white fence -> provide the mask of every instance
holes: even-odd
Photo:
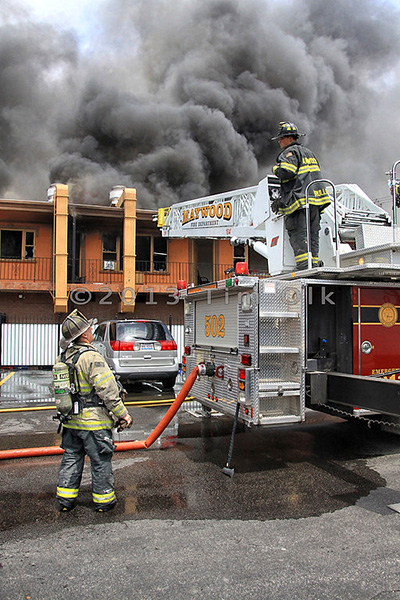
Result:
[[[59,352],[58,348],[59,336],[59,325],[55,324],[10,324],[6,323],[1,325],[1,358],[0,362],[1,366],[10,366],[14,367],[31,366],[49,366],[53,365]],[[171,332],[177,344],[178,350],[178,359],[180,363],[184,349],[184,325],[171,325]]]
[[[185,325],[182,324],[178,325],[172,325],[171,328],[171,333],[173,337],[177,344],[177,351],[178,361],[180,362],[182,361],[182,357],[184,350],[184,326]]]
[[[1,366],[48,366],[54,364],[56,358],[58,354],[59,325],[55,324],[10,324],[6,323],[1,325]]]

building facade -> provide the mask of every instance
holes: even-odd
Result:
[[[74,308],[79,308],[89,317],[95,316],[100,320],[117,317],[160,318],[165,321],[182,319],[182,307],[176,296],[177,282],[183,280],[189,283],[203,283],[224,277],[224,271],[233,266],[234,262],[246,258],[244,249],[231,247],[228,240],[175,239],[170,241],[162,237],[155,220],[153,210],[136,208],[136,190],[128,188],[113,189],[109,206],[68,203],[68,186],[57,184],[50,188],[48,201],[0,200],[0,312],[2,320],[8,322],[29,322],[58,323]]]

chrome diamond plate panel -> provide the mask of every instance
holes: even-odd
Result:
[[[216,368],[216,375],[212,377],[202,376],[197,378],[191,392],[193,396],[203,404],[227,415],[234,415],[238,398],[238,370],[242,366],[240,360],[241,354],[252,355],[252,365],[247,367],[249,375],[246,382],[249,401],[241,405],[240,418],[250,424],[253,420],[253,398],[258,400],[256,375],[258,339],[258,278],[240,278],[240,286],[229,289],[216,289],[209,293],[193,294],[190,298],[190,308],[186,298],[185,311],[185,345],[191,345],[191,354],[187,358],[187,374],[199,363],[212,362]]]
[[[228,290],[216,289],[209,300],[205,294],[192,295],[185,305],[185,345],[191,345],[191,352],[187,359],[187,374],[200,362],[212,362],[218,371],[214,377],[202,376],[197,379],[192,389],[192,395],[204,405],[233,417],[239,396],[239,369],[246,370],[246,400],[241,402],[240,417],[249,424],[272,424],[297,422],[305,419],[303,370],[305,347],[305,329],[304,284],[300,281],[290,281],[266,279],[241,278],[239,287]],[[209,316],[214,317],[215,325],[222,314],[227,330],[219,343],[215,343],[217,328],[212,335],[208,329]],[[250,357],[250,364],[243,365],[240,357]],[[227,303],[226,293],[230,295]]]
[[[267,280],[260,281],[259,292],[259,400],[258,413],[255,417],[261,425],[276,422],[292,422],[304,420],[305,414],[305,394],[303,368],[305,361],[305,295],[302,283],[297,281]]]

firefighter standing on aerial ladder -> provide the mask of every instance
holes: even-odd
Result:
[[[272,140],[278,139],[281,151],[277,158],[277,163],[273,168],[273,173],[279,178],[281,185],[281,198],[272,203],[272,210],[285,216],[285,224],[295,256],[296,266],[298,270],[306,269],[308,265],[307,244],[306,201],[305,194],[307,186],[310,182],[321,178],[320,166],[316,157],[310,150],[299,143],[298,138],[306,134],[300,134],[295,124],[288,122],[281,122],[279,132]],[[331,203],[323,183],[317,183],[310,187],[309,199],[310,211],[310,246],[312,257],[312,267],[318,267],[320,218],[322,210]]]

